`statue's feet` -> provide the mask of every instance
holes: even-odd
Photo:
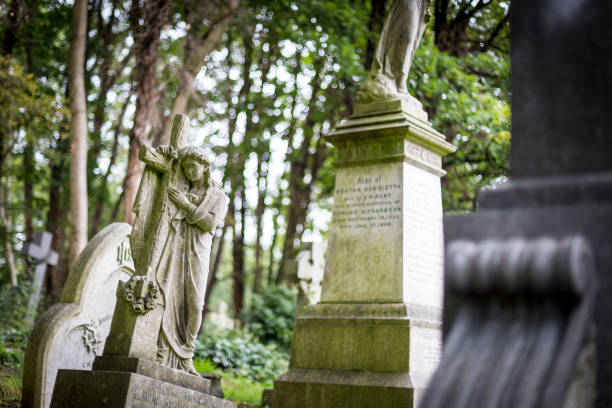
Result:
[[[358,92],[356,96],[356,102],[362,104],[377,102],[388,100],[401,99],[402,95],[398,91],[394,82],[383,75],[374,75],[370,74],[366,79]]]
[[[183,359],[181,363],[182,369],[190,374],[192,374],[198,376],[200,375],[198,371],[195,369],[192,358],[186,358],[188,359]]]

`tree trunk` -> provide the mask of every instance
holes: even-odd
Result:
[[[227,229],[227,216],[226,220],[222,228],[220,237],[219,237],[216,251],[214,261],[210,270],[208,282],[205,293],[205,299],[204,306],[202,312],[202,321],[204,321],[207,314],[210,309],[209,306],[210,297],[213,289],[217,281],[217,275],[220,264],[222,257],[225,244],[225,236]]]
[[[258,293],[261,291],[262,271],[262,253],[263,249],[261,244],[261,240],[263,232],[263,217],[265,209],[265,199],[267,195],[267,188],[268,184],[267,179],[267,171],[268,161],[270,156],[268,152],[264,152],[263,154],[258,155],[257,175],[258,195],[258,199],[255,212],[256,222],[255,264],[253,288],[253,293]]]
[[[194,90],[193,85],[194,79],[201,70],[207,56],[213,51],[234,18],[240,4],[240,0],[228,0],[227,4],[215,12],[220,15],[217,20],[210,23],[208,30],[202,35],[203,30],[201,20],[205,18],[211,20],[210,16],[201,16],[201,18],[191,18],[190,27],[186,35],[184,54],[184,59],[178,75],[179,81],[177,93],[169,116],[165,119],[162,132],[155,137],[154,145],[160,145],[169,143],[173,117],[178,114],[182,114],[186,113],[189,100]]]
[[[23,20],[23,0],[11,0],[8,10],[8,15],[6,19],[7,24],[4,32],[2,48],[2,53],[5,55],[11,55],[17,40],[17,34]]]
[[[69,77],[69,91],[72,122],[70,133],[71,141],[70,191],[71,224],[72,228],[71,236],[70,263],[74,260],[87,243],[87,220],[88,214],[87,191],[87,115],[84,72],[86,39],[87,39],[87,11],[88,2],[84,0],[75,0],[72,19],[72,35],[70,53],[68,65]]]
[[[134,46],[136,62],[135,74],[137,97],[133,126],[129,134],[129,145],[128,162],[123,192],[124,206],[124,220],[133,225],[134,217],[132,209],[134,203],[143,166],[138,157],[138,151],[147,139],[147,126],[150,121],[152,113],[159,98],[155,69],[159,58],[159,46],[161,29],[168,19],[170,4],[168,0],[149,0],[141,7],[138,1],[134,0],[130,12],[130,21],[134,35]]]
[[[279,224],[278,219],[281,213],[282,205],[283,191],[281,191],[279,186],[279,191],[275,201],[275,204],[273,208],[274,213],[273,216],[272,225],[273,235],[269,250],[269,259],[268,276],[267,280],[268,286],[271,286],[273,282],[280,283],[280,271],[274,276],[275,265],[276,265],[274,252],[278,238],[278,234]],[[278,184],[280,185],[280,181]]]
[[[380,32],[382,31],[382,26],[384,22],[386,0],[371,0],[371,11],[368,23],[368,34],[364,66],[366,70],[370,69],[376,49]]]
[[[32,140],[32,137],[27,137],[25,148],[23,154],[23,170],[24,172],[23,176],[24,198],[24,219],[25,235],[26,241],[31,241],[33,237],[33,229],[32,216],[34,211],[33,208],[33,181],[34,165],[35,161],[34,156],[34,148]]]
[[[17,271],[15,264],[12,240],[13,231],[12,230],[12,222],[10,214],[7,214],[6,210],[9,206],[9,180],[7,179],[4,183],[0,183],[0,220],[3,228],[1,228],[2,236],[0,236],[4,244],[6,260],[10,275],[11,285],[14,289],[18,286]]]
[[[61,294],[68,270],[66,263],[67,258],[64,252],[65,229],[66,217],[66,209],[69,203],[66,196],[64,187],[68,185],[67,175],[69,171],[69,164],[67,160],[70,146],[67,140],[57,139],[55,148],[58,153],[58,161],[50,163],[50,171],[49,208],[47,214],[46,230],[53,234],[52,248],[60,255],[60,261],[56,266],[48,267],[46,283],[46,292],[51,303],[57,302]]]
[[[112,168],[116,160],[119,141],[119,137],[122,131],[122,124],[130,99],[130,94],[124,102],[120,113],[115,124],[113,144],[111,150],[111,155],[107,169],[101,181],[97,196],[97,200],[90,229],[90,236],[95,235],[99,229],[104,206],[108,199],[108,179],[112,170]]]
[[[303,231],[305,218],[301,215],[306,213],[309,205],[310,190],[310,186],[304,184],[304,178],[310,156],[309,150],[314,131],[313,128],[315,124],[314,115],[316,107],[316,103],[321,85],[321,75],[323,67],[323,60],[315,61],[315,74],[311,83],[312,90],[310,100],[308,104],[308,111],[306,119],[303,126],[303,138],[300,150],[289,155],[290,163],[289,193],[291,205],[287,209],[286,231],[280,270],[280,281],[288,281],[287,271],[286,270],[288,262],[296,256],[295,251],[297,247],[295,242],[297,234]],[[311,177],[310,185],[314,182]]]

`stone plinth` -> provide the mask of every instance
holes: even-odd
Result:
[[[455,149],[424,119],[423,113],[413,112],[400,100],[357,106],[354,115],[326,138],[338,148],[337,171],[329,244],[322,287],[321,303],[308,307],[297,320],[293,336],[290,370],[276,381],[273,396],[273,407],[382,407],[415,406],[438,362],[441,342],[440,333],[443,283],[443,246],[440,177],[445,174],[441,167],[441,157]]]
[[[198,407],[217,408],[237,408],[235,403],[218,398],[210,394],[210,380],[144,360],[133,358],[104,357],[95,359],[93,371],[73,370],[60,370],[56,382],[57,386],[54,392],[51,407],[61,408],[80,407],[177,407],[194,408]]]

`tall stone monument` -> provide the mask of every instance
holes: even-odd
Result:
[[[567,0],[545,1],[513,0],[511,10],[512,36],[512,132],[510,182],[480,194],[478,212],[472,215],[447,217],[444,224],[447,247],[471,248],[471,254],[452,252],[448,256],[444,316],[444,356],[424,403],[427,408],[446,406],[442,401],[452,401],[456,407],[612,407],[612,312],[612,222],[612,150],[609,133],[612,123],[610,96],[612,92],[612,27],[609,23],[612,3],[593,0]],[[494,363],[471,353],[461,353],[460,338],[473,349],[498,350]],[[451,365],[469,367],[470,379],[460,376],[466,372],[447,370]],[[475,323],[478,329],[459,334],[468,322]],[[511,294],[510,302],[499,305],[500,294]],[[458,271],[467,284],[456,285]],[[529,315],[515,307],[520,304],[530,309]],[[461,296],[479,291],[478,298]],[[507,397],[495,400],[495,390]],[[490,304],[498,304],[492,314]],[[482,282],[489,284],[483,291]]]
[[[193,365],[195,340],[201,324],[201,313],[207,281],[213,232],[225,215],[228,200],[219,185],[210,178],[210,163],[202,147],[185,146],[189,124],[188,117],[178,114],[174,121],[170,145],[154,148],[145,144],[141,149],[138,156],[146,165],[134,208],[137,215],[130,239],[135,272],[128,282],[119,282],[114,313],[102,356],[95,358],[92,371],[76,370],[59,370],[50,407],[106,406],[111,407],[155,406],[208,407],[236,407],[234,403],[217,398],[210,393],[210,380],[200,377]]]
[[[438,362],[441,344],[441,324],[443,257],[442,213],[440,177],[445,174],[441,167],[441,157],[455,150],[428,122],[419,102],[407,93],[405,82],[408,68],[424,27],[426,1],[404,0],[395,2],[384,26],[372,72],[359,93],[353,115],[326,137],[338,150],[333,212],[320,303],[307,307],[296,321],[293,335],[290,369],[276,381],[272,398],[274,407],[414,407]]]

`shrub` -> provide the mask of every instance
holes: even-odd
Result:
[[[271,382],[288,368],[288,356],[280,352],[272,345],[264,345],[255,338],[251,334],[236,330],[232,330],[223,335],[215,334],[206,335],[198,340],[195,347],[195,357],[201,359],[208,359],[215,365],[220,368],[231,372],[238,376],[245,377],[260,382]]]
[[[254,294],[252,298],[251,308],[245,315],[245,320],[248,325],[248,330],[265,344],[274,344],[285,352],[289,351],[294,320],[297,297],[296,290],[285,286],[267,287],[259,294]]]

